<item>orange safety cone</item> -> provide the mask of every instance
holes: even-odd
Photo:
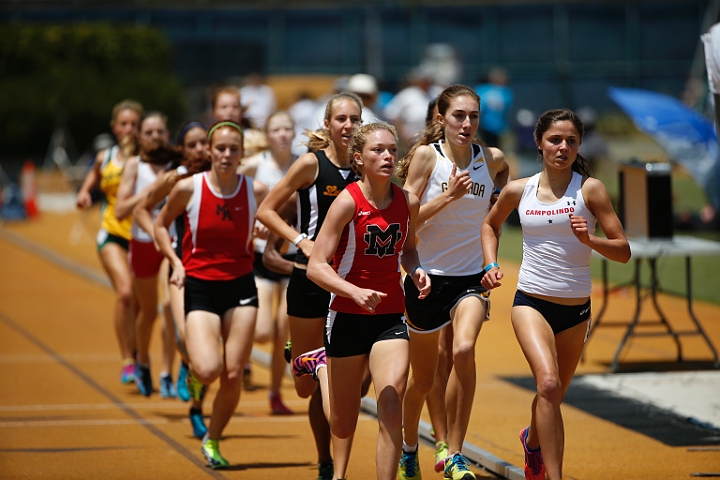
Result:
[[[28,218],[33,218],[37,217],[39,213],[36,198],[36,188],[35,167],[32,160],[27,160],[23,165],[21,172],[21,185],[23,200],[26,212]]]

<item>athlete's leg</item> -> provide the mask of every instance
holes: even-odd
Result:
[[[169,289],[168,262],[165,258],[162,262],[158,275],[159,281],[159,289],[161,293],[161,302],[163,314],[162,335],[163,351],[162,366],[163,372],[172,373],[176,348],[175,329],[175,325],[171,308]]]
[[[187,314],[185,326],[185,341],[190,362],[190,369],[195,378],[204,385],[209,385],[219,377],[224,366],[222,347],[220,343],[221,334],[221,319],[217,314],[200,310],[194,310]]]
[[[322,393],[318,388],[318,383],[310,375],[301,377],[293,377],[296,391],[301,398],[311,397],[308,407],[308,416],[315,440],[318,453],[318,463],[326,463],[332,460],[330,449],[331,441],[330,427],[323,409]],[[293,316],[288,316],[290,332],[291,346],[291,355],[293,359],[300,354],[322,347],[323,341],[325,318],[301,318]]]
[[[255,342],[261,343],[266,343],[274,338],[275,334],[276,326],[275,318],[273,314],[273,307],[275,292],[276,282],[258,277],[256,277],[255,281],[257,289],[258,299],[258,311],[254,337]]]
[[[531,307],[517,306],[512,309],[511,317],[517,339],[530,366],[536,383],[538,393],[533,401],[532,419],[527,443],[530,448],[542,447],[543,458],[547,475],[550,480],[558,480],[562,478],[562,461],[564,449],[564,429],[560,406],[581,354],[587,327],[585,322],[564,331],[555,336],[550,326],[540,313]]]
[[[134,290],[139,307],[139,311],[136,322],[136,338],[138,362],[145,366],[149,365],[149,349],[153,326],[158,314],[158,295],[157,288],[158,276],[143,278],[133,278]]]
[[[403,402],[403,413],[404,441],[407,446],[412,447],[418,444],[418,426],[426,396],[431,391],[438,366],[438,345],[439,331],[421,334],[410,331],[409,335],[410,339],[409,352],[410,364],[412,368]]]
[[[275,292],[275,296],[277,303],[277,309],[274,340],[271,361],[271,375],[270,394],[279,394],[283,378],[287,368],[287,364],[284,357],[285,345],[289,337],[289,327],[286,300],[287,279],[276,282]]]
[[[241,392],[243,369],[249,359],[252,348],[257,310],[256,307],[248,306],[244,307],[236,307],[227,311],[223,317],[221,330],[224,344],[224,367],[220,376],[220,385],[215,398],[208,432],[210,440],[219,440],[222,432],[232,416],[238,403]]]
[[[450,352],[452,351],[453,334],[452,323],[440,331],[438,347],[438,366],[432,389],[428,394],[426,398],[426,402],[432,425],[436,442],[442,442],[447,443],[447,415],[445,405],[445,400],[447,383],[452,366],[452,357]]]
[[[474,397],[476,382],[475,347],[479,333],[485,318],[487,305],[476,296],[468,296],[461,300],[455,308],[453,318],[453,334],[452,356],[453,366],[448,381],[446,397],[446,403],[448,423],[448,448],[450,456],[461,452],[470,419]]]
[[[115,300],[113,314],[114,326],[121,354],[123,360],[133,359],[135,347],[135,322],[132,281],[127,250],[115,243],[107,242],[99,252],[101,262],[111,281],[115,294]]]
[[[379,433],[376,451],[376,459],[377,479],[392,480],[396,478],[402,447],[402,403],[407,383],[409,364],[409,343],[405,340],[384,340],[374,344],[370,354],[369,361],[377,402]]]
[[[355,355],[357,356],[328,358],[328,367],[318,370],[318,378],[324,401],[327,401],[326,410],[329,415],[329,422],[331,427],[334,458],[335,479],[345,478],[354,434],[360,409],[360,404],[362,385],[368,361],[367,355]],[[332,389],[328,387],[332,383]]]

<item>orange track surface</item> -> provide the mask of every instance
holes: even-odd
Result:
[[[316,479],[314,445],[305,414],[307,402],[296,397],[289,378],[284,382],[283,395],[296,414],[287,418],[270,416],[266,388],[244,393],[220,447],[233,468],[216,472],[206,468],[186,417],[188,405],[176,400],[162,400],[156,395],[147,399],[138,394],[134,385],[119,384],[120,360],[110,320],[112,292],[106,287],[43,257],[34,246],[39,245],[103,278],[93,241],[97,223],[97,210],[88,213],[44,214],[36,221],[3,225],[0,231],[0,358],[3,386],[0,396],[0,478],[231,478]],[[477,347],[478,380],[476,398],[467,441],[513,464],[523,465],[517,432],[528,423],[532,393],[501,380],[502,376],[527,376],[530,372],[512,333],[509,314],[517,266],[504,261],[505,286],[492,294],[492,320],[483,327]],[[671,447],[565,405],[566,448],[565,477],[573,479],[645,479],[688,478],[692,472],[720,471],[720,453],[716,451],[690,451],[685,447]],[[377,426],[373,418],[361,414],[349,471],[350,479],[374,479],[374,455]],[[579,366],[578,374],[605,372],[621,336],[621,329],[611,328],[596,331],[588,347],[586,362]],[[669,338],[634,340],[622,358],[624,362],[672,362],[676,352]],[[720,307],[697,303],[694,311],[716,346],[720,346]],[[689,324],[683,299],[661,296],[660,303],[673,325],[683,329]],[[633,309],[631,292],[612,296],[607,319],[626,318]],[[684,354],[690,359],[707,361],[711,356],[699,339],[683,338]],[[425,479],[442,478],[432,470],[432,448],[422,445],[420,456]],[[268,370],[257,365],[254,370],[255,383],[268,385]],[[594,312],[601,306],[600,288],[595,287]],[[160,340],[155,337],[151,354],[160,357]],[[206,400],[206,414],[212,404]]]

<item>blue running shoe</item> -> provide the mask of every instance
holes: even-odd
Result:
[[[161,375],[159,383],[159,387],[160,393],[161,398],[176,398],[177,394],[173,382],[172,377],[167,373]]]
[[[190,408],[189,413],[189,418],[193,431],[193,436],[196,438],[203,438],[207,433],[207,429],[205,425],[201,409]]]
[[[187,385],[188,365],[181,361],[176,385],[176,389],[178,397],[184,402],[190,401],[191,395]]]
[[[460,452],[447,458],[445,462],[444,476],[444,480],[476,480],[476,476],[468,467],[468,461]]]
[[[407,452],[403,450],[401,456],[398,471],[398,476],[399,480],[421,480],[422,478],[420,470],[417,450],[413,452]]]
[[[153,387],[151,375],[149,366],[143,366],[139,364],[136,364],[135,373],[135,381],[139,391],[143,396],[148,397],[154,392]]]

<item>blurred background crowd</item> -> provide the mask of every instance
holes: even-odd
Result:
[[[537,116],[547,109],[565,107],[577,110],[587,127],[582,153],[595,164],[598,175],[615,195],[617,163],[631,160],[680,162],[655,140],[642,133],[608,93],[610,87],[627,87],[657,92],[677,100],[712,122],[714,104],[708,90],[702,36],[718,19],[718,0],[578,1],[543,1],[521,2],[483,1],[419,2],[396,0],[351,1],[272,1],[176,0],[125,2],[110,0],[5,0],[0,7],[0,165],[0,184],[11,185],[28,158],[38,167],[61,169],[81,179],[94,152],[113,142],[108,123],[111,106],[127,97],[168,115],[171,132],[188,119],[207,119],[215,89],[231,84],[240,89],[245,120],[260,130],[269,114],[278,109],[288,110],[296,121],[295,154],[303,153],[303,130],[319,128],[326,98],[337,91],[352,91],[365,102],[364,120],[381,119],[395,124],[406,146],[425,123],[426,105],[442,88],[458,82],[474,87],[482,99],[481,139],[488,145],[502,147],[512,165],[514,177],[525,176],[538,170],[532,133]],[[718,222],[709,189],[718,184],[704,184],[678,166],[673,178],[677,227],[716,230]]]

